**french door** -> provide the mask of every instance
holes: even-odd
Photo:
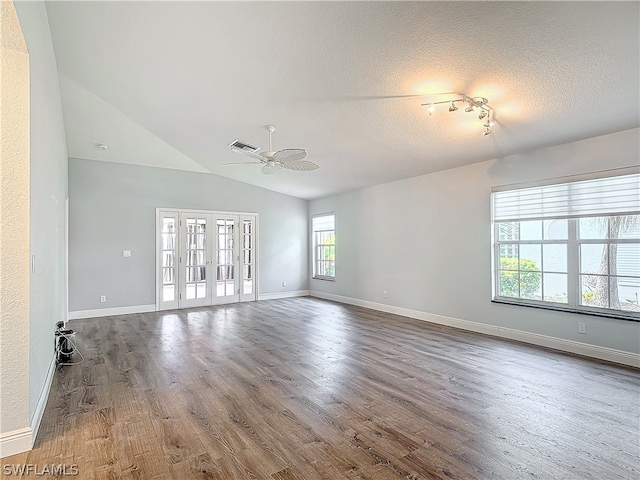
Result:
[[[219,212],[179,211],[158,209],[157,256],[158,265],[157,306],[159,310],[193,307],[256,300],[257,296],[256,273],[257,215]]]
[[[186,308],[206,305],[210,304],[210,292],[211,264],[209,252],[211,221],[211,214],[187,213],[179,213],[179,232],[183,235],[179,235],[178,284],[178,292],[179,308]]]

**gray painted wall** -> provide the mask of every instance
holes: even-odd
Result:
[[[30,422],[32,422],[38,400],[43,392],[47,373],[54,354],[54,329],[57,321],[65,321],[67,317],[65,267],[65,204],[68,182],[68,161],[56,62],[49,27],[47,13],[43,2],[15,2],[16,8],[27,44],[30,58],[31,173],[30,179],[30,253],[35,256],[36,270],[30,274],[30,331],[29,400]]]
[[[640,130],[634,129],[618,133],[516,155],[311,201],[309,214],[336,212],[336,282],[310,280],[311,290],[476,322],[500,326],[632,352],[640,353],[640,323],[635,322],[491,303],[491,266],[490,187],[635,165],[638,161]],[[578,335],[577,320],[587,323],[587,335]],[[382,298],[386,289],[389,298]]]
[[[288,196],[214,175],[158,168],[76,159],[70,159],[69,168],[70,215],[69,236],[69,297],[70,311],[75,311],[155,304],[155,223],[156,207],[259,213],[259,293],[272,293],[308,289],[308,264],[307,201]],[[122,258],[124,249],[132,251],[132,258]],[[107,303],[100,303],[100,295],[107,295]],[[287,287],[281,287],[286,279]]]

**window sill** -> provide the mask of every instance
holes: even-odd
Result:
[[[315,280],[319,280],[335,282],[335,277],[314,276],[313,276],[312,279]]]
[[[629,321],[640,322],[640,314],[632,312],[609,312],[583,309],[572,307],[566,307],[561,304],[554,304],[532,303],[519,300],[514,300],[500,297],[491,300],[492,303],[502,304],[522,307],[535,308],[547,310],[551,310],[560,312],[602,317]]]

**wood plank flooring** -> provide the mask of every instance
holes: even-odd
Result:
[[[81,478],[92,479],[499,479],[640,479],[640,371],[356,307],[305,297],[195,309],[72,321],[85,362],[57,369],[34,450],[2,460],[2,464],[76,464]]]

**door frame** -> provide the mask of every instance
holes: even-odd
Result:
[[[255,212],[225,211],[217,210],[211,210],[156,207],[155,218],[155,289],[155,311],[168,310],[160,307],[160,282],[162,275],[161,255],[158,254],[162,249],[160,230],[160,212],[175,213],[179,220],[183,213],[201,214],[226,216],[238,216],[241,224],[243,218],[250,217],[254,218],[254,245],[253,254],[254,256],[253,271],[254,288],[252,294],[240,295],[238,303],[258,300],[259,284],[259,214]],[[177,228],[176,242],[182,242],[180,235],[180,228]],[[242,278],[239,278],[239,286],[241,289]],[[211,268],[212,274],[209,276],[213,277],[214,268]],[[244,253],[239,250],[238,255]],[[214,279],[211,285],[215,285]],[[211,254],[216,254],[213,250]],[[247,295],[252,295],[248,299]],[[178,307],[179,309],[188,307]],[[212,307],[215,303],[211,303]],[[214,298],[212,295],[212,302]]]

